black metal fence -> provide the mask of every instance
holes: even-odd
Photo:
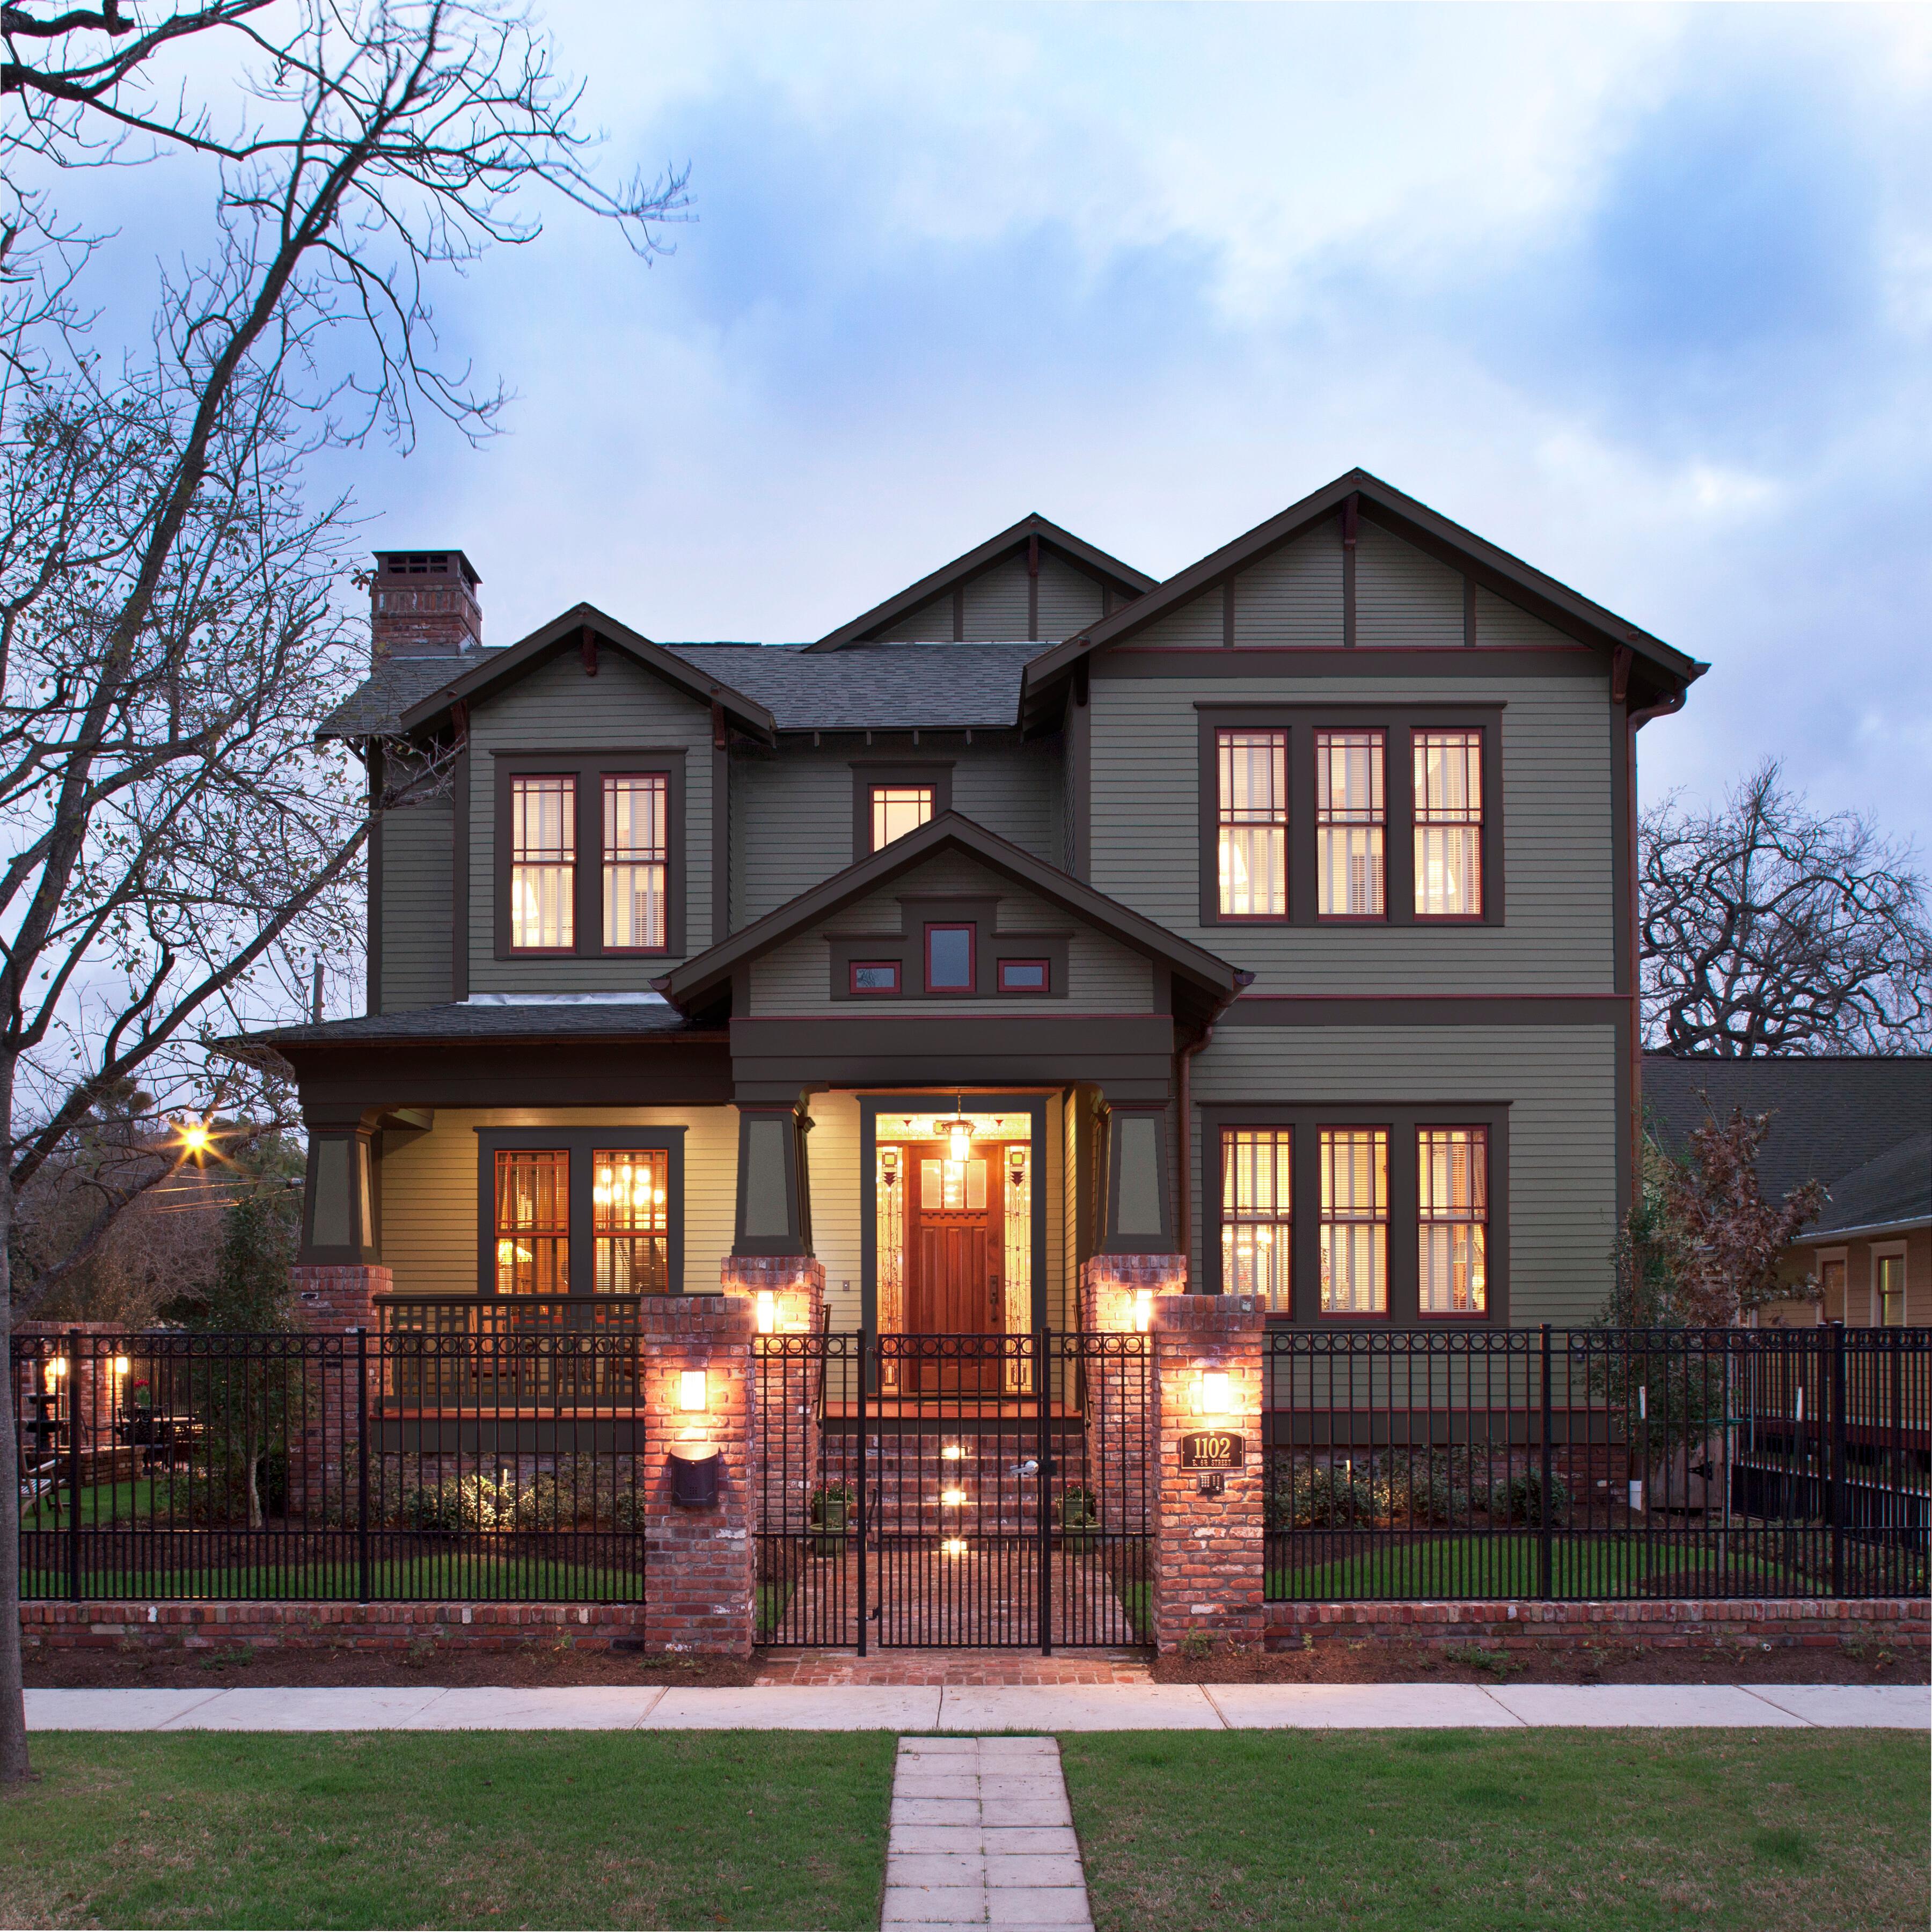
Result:
[[[868,1346],[856,1334],[760,1337],[758,1362],[762,1470],[758,1574],[760,1640],[773,1646],[974,1648],[1118,1646],[1144,1640],[1152,1560],[1151,1347],[1146,1336],[1042,1332],[1030,1335],[884,1335]]]
[[[1266,1337],[1266,1595],[1276,1600],[1609,1599],[1924,1595],[1932,1517],[1932,1330],[1556,1330],[1496,1331],[1273,1331]]]
[[[204,1336],[174,1332],[16,1336],[12,1352],[20,1474],[22,1594],[27,1598],[642,1602],[645,1588],[646,1473],[663,1460],[646,1454],[645,1410],[640,1404],[644,1338],[635,1330]]]

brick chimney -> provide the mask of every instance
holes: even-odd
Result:
[[[374,552],[375,571],[371,583],[372,661],[379,662],[388,657],[453,657],[481,649],[482,616],[476,590],[481,578],[460,550]]]

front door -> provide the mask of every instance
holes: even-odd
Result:
[[[916,1144],[908,1149],[909,1209],[907,1245],[909,1267],[908,1330],[916,1335],[970,1335],[998,1333],[1002,1326],[1001,1226],[996,1148],[976,1149],[964,1162],[950,1160],[944,1142]],[[923,1382],[944,1364],[924,1364]],[[972,1372],[976,1382],[982,1366],[976,1356]]]

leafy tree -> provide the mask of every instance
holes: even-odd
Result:
[[[1652,1045],[1674,1054],[1729,1058],[1922,1051],[1932,1044],[1932,926],[1928,923],[1925,882],[1912,854],[1853,813],[1819,817],[1780,784],[1778,764],[1767,761],[1712,814],[1684,812],[1672,798],[1645,814],[1640,832],[1640,958],[1646,1030]]]

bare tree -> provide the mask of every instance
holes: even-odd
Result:
[[[370,807],[357,773],[308,739],[313,719],[349,676],[350,634],[333,599],[349,530],[342,502],[309,506],[302,491],[307,458],[378,430],[406,444],[423,401],[473,437],[495,426],[505,398],[438,362],[425,285],[431,274],[538,233],[525,190],[540,184],[620,225],[641,256],[682,206],[682,178],[603,188],[588,171],[574,91],[555,76],[547,40],[521,9],[479,0],[224,0],[128,14],[111,0],[98,9],[9,4],[0,10],[0,153],[7,162],[0,215],[0,1358],[11,1329],[14,1199],[109,1094],[130,1081],[211,1096],[199,1051],[208,1031],[273,1010],[274,968],[291,949],[341,946]],[[80,302],[90,242],[61,226],[46,196],[68,169],[134,164],[170,154],[208,182],[214,236],[207,260],[163,281],[151,350],[110,371],[89,348]],[[0,1780],[27,1774],[18,1621],[18,1487],[10,1378],[0,1376]],[[236,77],[206,87],[229,51]]]
[[[1653,1046],[1676,1054],[1726,1058],[1922,1051],[1932,1042],[1932,926],[1928,926],[1924,881],[1910,848],[1897,844],[1853,813],[1819,817],[1780,784],[1779,766],[1767,761],[1715,813],[1688,814],[1672,798],[1645,815],[1641,830],[1641,958],[1646,1030]]]

